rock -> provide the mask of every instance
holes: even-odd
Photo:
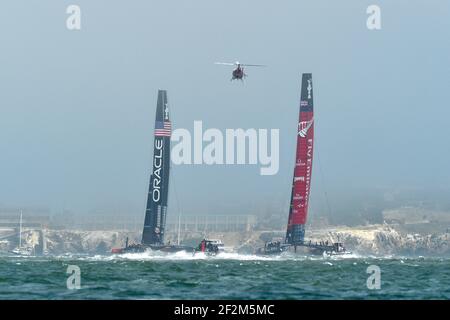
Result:
[[[306,238],[313,242],[326,241],[330,243],[337,242],[342,242],[348,250],[361,255],[450,255],[449,233],[424,234],[403,232],[398,230],[393,226],[384,224],[358,227],[335,227],[307,230]],[[112,247],[123,247],[128,236],[130,244],[140,242],[140,232],[117,231],[91,231],[69,230],[44,230],[47,251],[51,254],[81,253],[90,254],[105,254],[110,252]],[[284,231],[256,231],[240,233],[217,233],[209,232],[207,237],[221,239],[226,247],[233,247],[238,253],[253,253],[258,248],[264,246],[264,241],[270,241],[272,237],[284,237]],[[23,233],[23,246],[37,246],[40,242],[40,232],[30,230]],[[182,240],[184,244],[198,244],[199,240],[204,237],[203,233],[183,234]],[[16,246],[15,239],[3,241],[1,247],[9,250]],[[172,242],[176,242],[177,235],[168,233],[166,238]]]

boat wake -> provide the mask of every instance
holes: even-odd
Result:
[[[254,255],[247,254],[243,254],[228,252],[222,252],[216,255],[209,255],[201,252],[197,252],[194,254],[191,252],[182,251],[174,253],[168,253],[153,251],[150,250],[142,253],[131,253],[121,254],[109,256],[96,256],[92,258],[97,258],[109,260],[126,260],[149,261],[168,261],[175,260],[179,261],[184,260],[232,260],[253,261],[262,260],[266,261],[275,260],[280,260],[284,259],[280,256],[276,257],[266,257]]]
[[[331,260],[354,259],[363,258],[360,256],[355,254],[351,254],[343,256],[336,256],[326,257],[320,256],[302,255],[285,252],[279,255],[273,255],[267,256],[251,254],[244,254],[233,252],[222,252],[216,255],[210,255],[200,252],[195,253],[183,251],[171,253],[149,250],[141,253],[131,253],[107,255],[97,255],[89,257],[83,257],[82,259],[92,260],[113,261],[129,260],[136,261],[174,261],[209,260],[225,260],[248,261],[298,261]]]
[[[356,263],[376,260],[383,261],[389,260],[392,261],[398,261],[403,264],[416,263],[416,261],[431,260],[435,259],[440,260],[447,260],[448,258],[413,256],[408,257],[388,255],[382,256],[366,255],[354,253],[345,255],[325,256],[302,255],[289,252],[284,252],[279,255],[269,255],[269,256],[250,254],[245,254],[234,252],[221,252],[216,255],[210,255],[200,252],[195,253],[183,251],[172,253],[148,250],[148,251],[140,253],[110,254],[99,254],[95,255],[83,254],[70,254],[38,256],[20,256],[9,254],[0,255],[0,259],[6,259],[12,262],[35,262],[52,260],[61,261],[74,261],[72,260],[92,262],[101,261],[114,263],[124,261],[152,262],[191,261],[253,261],[257,262],[272,261],[296,261],[300,262],[315,261],[321,261],[325,263],[335,261],[354,260]]]

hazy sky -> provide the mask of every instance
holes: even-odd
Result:
[[[0,12],[0,204],[11,206],[48,206],[54,213],[65,207],[80,212],[95,210],[144,212],[151,163],[154,116],[158,89],[167,89],[174,127],[192,129],[194,120],[202,120],[205,128],[280,128],[280,172],[274,176],[259,176],[259,166],[175,166],[172,172],[170,210],[176,210],[177,202],[186,213],[255,213],[288,203],[293,170],[301,72],[313,72],[316,119],[316,149],[311,196],[319,199],[325,185],[330,190],[369,187],[402,188],[406,187],[447,188],[450,180],[450,1],[298,1],[205,1],[113,1],[109,0],[33,1],[3,0]],[[267,68],[247,69],[249,76],[244,84],[229,81],[232,68],[214,65],[214,61],[236,61],[246,63],[267,64]],[[67,31],[65,10],[69,4],[78,4],[82,11],[82,30]],[[382,30],[371,31],[366,28],[366,9],[371,3],[381,6]],[[319,173],[318,158],[324,179]]]

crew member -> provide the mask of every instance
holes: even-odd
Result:
[[[201,252],[205,252],[206,246],[206,241],[204,240],[202,240],[201,245]]]

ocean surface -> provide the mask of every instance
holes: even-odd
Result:
[[[315,257],[287,256],[268,258],[230,253],[224,253],[215,257],[209,257],[181,252],[176,254],[147,253],[105,256],[73,256],[34,257],[0,256],[0,299],[450,299],[450,258],[428,258],[386,257],[382,258],[354,256],[342,257]],[[370,276],[367,272],[368,266],[380,270],[380,289],[369,289],[367,283]],[[76,285],[77,268],[79,272],[79,289],[73,289]],[[377,281],[369,280],[369,286],[373,288]]]

